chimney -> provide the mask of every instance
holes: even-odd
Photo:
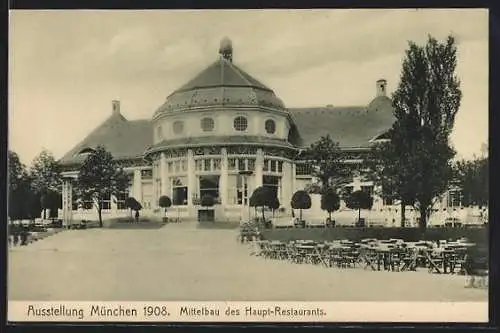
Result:
[[[377,97],[382,96],[387,96],[387,90],[386,92],[387,86],[387,80],[383,79],[379,79],[376,83],[376,93]]]
[[[113,100],[112,103],[112,114],[115,115],[119,115],[120,113],[120,101],[118,100]]]

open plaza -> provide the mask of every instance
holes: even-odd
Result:
[[[8,300],[32,300],[172,301],[204,301],[223,300],[246,301],[254,300],[285,301],[487,301],[487,288],[465,288],[466,279],[465,275],[429,273],[424,267],[415,271],[394,271],[365,269],[362,264],[355,267],[330,267],[271,259],[256,255],[255,243],[240,243],[238,228],[206,228],[193,221],[173,224],[149,223],[143,222],[114,227],[79,230],[65,230],[28,245],[12,247],[9,251],[8,272]]]

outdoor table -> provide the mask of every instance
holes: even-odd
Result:
[[[377,270],[378,269],[374,266],[377,264],[378,260],[378,254],[376,248],[375,248],[367,246],[366,247],[362,247],[360,253],[359,260],[365,264],[364,269],[366,270],[369,266],[373,271]]]
[[[430,273],[434,272],[440,274],[442,273],[442,270],[444,262],[443,255],[444,249],[440,248],[434,250],[426,249],[422,251],[428,264],[428,269]]]

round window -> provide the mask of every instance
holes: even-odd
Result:
[[[203,118],[201,121],[201,125],[202,131],[207,132],[209,132],[213,131],[214,127],[214,120],[211,118]]]
[[[265,129],[268,134],[274,134],[276,130],[276,125],[274,120],[268,119],[265,123]]]
[[[234,118],[234,122],[233,125],[235,130],[240,131],[244,131],[246,130],[248,126],[248,122],[246,118],[241,116]]]
[[[184,128],[184,123],[181,121],[175,121],[173,124],[173,130],[174,134],[179,134],[183,132]]]
[[[158,140],[162,140],[163,138],[162,126],[158,126],[157,129],[157,134]]]

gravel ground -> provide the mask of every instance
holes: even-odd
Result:
[[[25,247],[16,247],[9,250],[8,292],[10,300],[93,301],[213,301],[217,300],[238,301],[254,300],[267,301],[487,301],[487,290],[464,288],[466,277],[429,274],[426,270],[415,272],[376,272],[360,269],[348,269],[328,268],[310,265],[299,265],[251,256],[249,247],[236,242],[237,230],[204,229],[196,228],[195,223],[170,224],[158,229],[97,229],[65,231]]]

